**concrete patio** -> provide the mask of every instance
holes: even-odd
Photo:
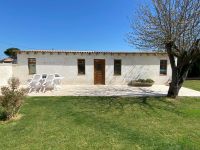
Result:
[[[97,85],[90,85],[92,86],[86,85],[63,85],[61,88],[61,89],[54,91],[46,91],[45,93],[39,92],[38,93],[34,92],[30,93],[29,96],[165,96],[167,93],[169,87],[164,85],[154,85],[151,87],[134,87],[126,86],[118,85],[120,86]],[[200,92],[186,88],[182,87],[180,91],[179,96],[189,96],[200,97]]]

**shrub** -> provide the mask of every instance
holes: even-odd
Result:
[[[152,86],[154,82],[152,79],[151,79],[137,79],[139,80],[134,80],[129,83],[130,86],[145,86],[143,87],[147,86],[145,87]]]
[[[153,83],[155,82],[151,79],[146,79],[146,82],[149,83]]]
[[[135,82],[146,83],[153,83],[155,82],[151,79],[145,79],[147,80],[143,79],[134,80],[137,81]]]
[[[0,105],[0,120],[2,120],[6,117],[4,117],[4,112],[2,107]]]
[[[1,112],[0,117],[3,120],[8,120],[12,118],[17,115],[24,101],[25,95],[26,97],[27,90],[23,88],[19,88],[20,83],[19,80],[19,79],[13,77],[8,80],[8,86],[7,86],[1,88],[2,97],[0,97]]]
[[[146,80],[144,79],[139,79],[135,81],[138,82],[144,83]]]

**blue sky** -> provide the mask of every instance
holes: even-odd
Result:
[[[3,53],[6,48],[15,47],[22,49],[50,49],[81,50],[105,50],[114,51],[121,50],[128,51],[135,50],[135,48],[130,46],[125,40],[126,39],[126,35],[130,30],[130,18],[139,5],[145,1],[139,0],[0,0],[0,58],[5,57]]]

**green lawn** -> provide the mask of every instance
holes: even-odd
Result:
[[[187,80],[185,81],[183,86],[185,87],[199,91],[200,91],[200,80]]]
[[[109,149],[122,149],[126,150],[139,149],[156,149],[160,150],[165,149],[185,150],[196,149],[200,149],[200,98],[180,98],[176,101],[163,98],[122,98],[100,97],[29,97],[21,111],[22,116],[21,120],[8,122],[4,124],[0,124],[0,149],[5,150],[9,149],[22,150],[28,149],[61,150],[67,149],[72,150],[82,149],[89,150],[100,149],[98,150]]]

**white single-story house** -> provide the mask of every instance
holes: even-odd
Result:
[[[6,76],[6,80],[10,76],[18,77],[22,83],[24,83],[35,74],[52,74],[57,73],[64,77],[62,81],[63,84],[72,85],[92,85],[96,84],[109,85],[127,85],[130,81],[138,79],[145,79],[149,78],[154,80],[156,84],[166,84],[171,78],[171,70],[170,63],[168,57],[166,53],[156,52],[122,52],[82,51],[67,51],[45,50],[21,50],[17,55],[17,64],[5,64],[9,67],[5,67],[5,65],[0,65],[0,71],[5,74],[0,76]],[[0,85],[6,82],[2,80]],[[5,71],[7,69],[7,75]]]

